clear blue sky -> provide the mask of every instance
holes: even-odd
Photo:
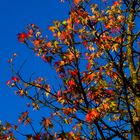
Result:
[[[44,76],[42,75],[48,74],[49,70],[47,66],[44,62],[22,44],[17,41],[17,36],[18,32],[22,32],[23,31],[25,26],[30,23],[34,23],[40,27],[45,33],[47,33],[47,29],[50,24],[51,26],[52,20],[65,18],[68,14],[66,4],[60,3],[60,1],[58,0],[0,0],[0,50],[1,48],[0,55],[0,120],[4,121],[16,122],[18,117],[19,113],[26,110],[26,99],[15,96],[14,91],[14,90],[6,86],[6,82],[11,76],[10,70],[7,61],[12,55],[13,53],[17,53],[17,57],[15,63],[15,67],[18,69],[25,59],[27,59],[27,61],[22,70],[23,75],[26,79],[27,78],[35,71],[35,75],[39,75]],[[49,74],[51,79],[53,84],[53,79],[51,78],[51,74]],[[32,111],[34,115],[35,115],[35,111]]]

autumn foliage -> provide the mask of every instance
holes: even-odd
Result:
[[[14,130],[24,136],[29,140],[53,139],[62,140],[70,139],[71,140],[79,140],[98,139],[107,140],[115,138],[123,139],[124,140],[131,139],[131,135],[136,140],[140,138],[140,102],[140,48],[140,42],[139,44],[140,31],[136,25],[140,10],[140,1],[131,0],[105,1],[101,1],[96,4],[91,0],[68,0],[70,7],[68,18],[62,21],[54,21],[54,24],[48,28],[52,33],[54,39],[50,41],[49,37],[43,37],[41,30],[35,24],[30,24],[27,26],[25,31],[18,34],[18,40],[25,45],[45,61],[47,66],[49,66],[55,70],[60,81],[60,87],[52,87],[51,83],[44,78],[40,77],[26,81],[20,74],[15,72],[12,78],[6,82],[8,86],[15,88],[17,95],[28,98],[31,102],[31,106],[36,110],[42,109],[41,106],[51,110],[50,116],[48,117],[41,118],[40,131],[36,132],[35,128],[32,124],[32,120],[28,111],[22,112],[18,119],[18,123],[23,123],[31,126],[33,133],[27,135],[23,132],[19,132],[18,125],[12,125],[8,123],[4,126],[2,128],[0,135],[2,138],[9,137],[12,139],[16,139],[13,133]],[[37,92],[31,92],[34,87]],[[12,61],[9,62],[11,65]]]

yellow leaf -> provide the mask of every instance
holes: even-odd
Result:
[[[22,89],[20,90],[19,91],[20,95],[22,96],[24,94],[24,90]]]
[[[36,38],[37,37],[41,36],[41,32],[38,31],[36,34]]]
[[[49,93],[50,92],[47,92],[45,93],[48,98]]]
[[[112,47],[112,51],[116,51],[117,53],[119,46],[119,44],[114,44]]]
[[[69,122],[65,117],[64,122],[64,123],[69,124]]]
[[[54,33],[56,29],[56,27],[54,26],[50,26],[49,29],[50,30]]]
[[[59,97],[58,100],[61,104],[64,104],[65,100],[61,97]]]
[[[46,96],[48,97],[49,94],[51,90],[50,87],[50,85],[47,85],[46,88]]]
[[[111,109],[114,110],[116,108],[116,104],[113,100],[110,104]]]
[[[55,40],[54,43],[53,43],[55,48],[59,48],[58,47],[59,42]]]
[[[64,25],[68,24],[67,23],[67,21],[65,20],[61,23]]]

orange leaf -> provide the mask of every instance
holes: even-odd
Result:
[[[77,4],[82,1],[80,0],[74,0],[74,3]]]
[[[37,40],[34,41],[34,46],[38,47],[39,46],[41,41],[37,39]]]

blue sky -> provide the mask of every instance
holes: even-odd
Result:
[[[20,112],[25,111],[26,107],[26,99],[15,96],[14,91],[14,90],[6,86],[6,81],[11,78],[11,74],[9,66],[7,62],[7,60],[11,57],[13,53],[17,53],[17,56],[15,62],[15,67],[17,70],[26,59],[27,59],[27,61],[24,65],[22,72],[24,77],[27,78],[35,71],[35,75],[49,75],[49,80],[53,83],[52,75],[47,73],[49,73],[49,69],[47,65],[31,51],[25,47],[26,46],[20,43],[19,43],[17,39],[17,35],[18,33],[23,31],[26,25],[30,23],[33,23],[39,26],[43,31],[43,32],[47,33],[48,26],[52,24],[52,20],[61,19],[65,18],[68,14],[66,4],[60,3],[60,1],[58,0],[0,0],[0,49],[1,47],[0,56],[0,107],[0,120],[4,121],[16,122],[19,114]],[[34,111],[32,111],[35,116]]]

